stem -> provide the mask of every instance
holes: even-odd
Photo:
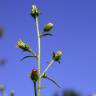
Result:
[[[38,17],[36,17],[36,28],[38,41],[38,57],[37,55],[38,61],[38,77],[39,75],[38,82],[38,96],[40,96],[40,93],[41,89],[40,91],[41,86],[41,82],[40,71],[40,35],[38,22]]]
[[[37,93],[36,82],[32,82],[34,83],[34,92],[35,96],[37,96]]]
[[[51,60],[47,67],[46,68],[43,72],[40,77],[42,77],[44,74],[45,73],[47,72],[50,67],[51,67],[54,62],[54,60]]]

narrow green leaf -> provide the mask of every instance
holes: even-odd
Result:
[[[51,81],[59,88],[61,88],[59,84],[54,80],[47,76],[47,79]]]
[[[28,58],[36,58],[36,56],[26,56],[22,58],[21,61],[22,61]]]
[[[40,36],[41,38],[47,36],[53,36],[53,34],[49,33],[44,33],[40,34]]]

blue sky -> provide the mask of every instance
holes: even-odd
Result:
[[[0,25],[4,26],[5,30],[5,34],[4,36],[0,41],[1,46],[0,49],[0,56],[5,57],[8,61],[8,62],[5,67],[0,67],[0,83],[1,83],[5,84],[7,93],[8,94],[11,89],[15,89],[16,96],[31,96],[34,94],[33,91],[33,85],[31,81],[28,77],[28,74],[31,72],[32,68],[36,68],[37,64],[37,62],[36,61],[32,59],[28,59],[22,62],[20,62],[20,58],[23,56],[28,55],[27,53],[22,53],[21,50],[20,50],[15,47],[17,42],[20,38],[29,43],[32,49],[36,51],[37,49],[37,43],[35,27],[35,23],[33,19],[30,15],[31,9],[32,4],[36,4],[39,8],[41,12],[41,14],[39,18],[39,25],[41,32],[45,23],[51,22],[54,23],[54,27],[52,31],[50,32],[52,32],[54,36],[49,38],[42,38],[41,43],[41,57],[42,63],[41,61],[42,72],[47,65],[46,62],[51,60],[51,54],[53,51],[62,50],[63,52],[63,56],[61,62],[61,64],[55,63],[50,69],[47,74],[49,75],[57,81],[62,87],[62,89],[58,89],[54,84],[45,80],[42,80],[42,87],[45,87],[43,88],[41,93],[44,95],[49,96],[53,94],[56,90],[60,90],[68,88],[72,88],[77,90],[83,93],[83,94],[87,94],[96,91],[96,75],[95,77],[96,69],[96,16],[96,0],[0,0]]]

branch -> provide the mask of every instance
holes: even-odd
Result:
[[[46,68],[43,72],[40,77],[41,77],[45,74],[43,73],[46,73],[53,64],[55,61],[53,60],[52,59]]]

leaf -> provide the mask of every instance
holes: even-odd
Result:
[[[61,88],[58,83],[54,80],[47,76],[46,78],[51,81],[59,88]]]
[[[54,36],[50,33],[44,33],[40,34],[40,36],[41,38],[47,36]]]
[[[20,61],[22,61],[28,58],[36,58],[36,56],[27,56],[23,57]]]

